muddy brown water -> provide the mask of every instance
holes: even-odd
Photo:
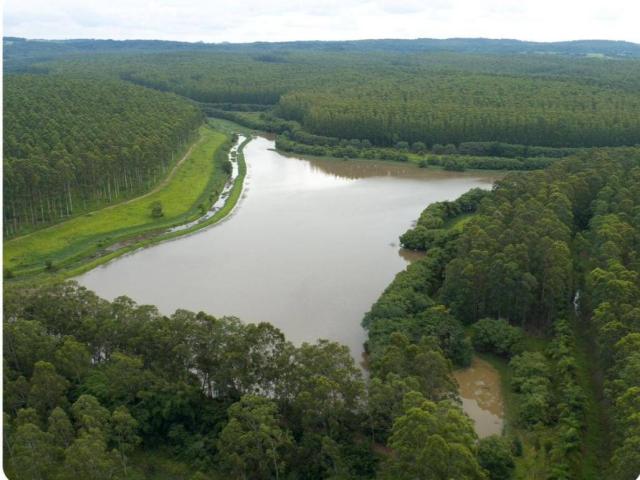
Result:
[[[454,376],[459,386],[459,392],[462,402],[462,408],[474,422],[476,432],[480,438],[495,434],[501,435],[504,424],[504,406],[499,372],[488,362],[474,355],[470,367],[454,371]]]
[[[244,148],[248,170],[243,196],[233,214],[222,223],[189,235],[128,254],[76,278],[80,283],[107,299],[126,294],[139,303],[157,305],[161,312],[169,314],[179,308],[207,312],[215,316],[234,315],[246,322],[270,322],[282,330],[294,344],[326,337],[349,346],[355,358],[360,360],[365,334],[359,322],[391,280],[417,256],[398,248],[398,238],[415,220],[427,205],[435,201],[452,200],[473,187],[490,188],[497,176],[490,173],[431,171],[388,162],[363,161],[311,160],[282,155],[273,150],[274,141],[258,136]]]

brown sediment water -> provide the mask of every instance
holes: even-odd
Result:
[[[246,322],[270,322],[280,329],[296,344],[326,338],[347,345],[356,359],[360,360],[366,335],[360,324],[364,314],[392,280],[416,255],[400,250],[398,238],[413,223],[429,203],[454,199],[474,187],[489,188],[500,174],[432,171],[388,162],[362,161],[312,160],[283,155],[273,150],[274,141],[259,136],[244,147],[244,157],[248,167],[243,196],[232,215],[218,225],[120,257],[77,278],[80,283],[106,299],[126,295],[140,303],[157,305],[161,312],[168,314],[179,308],[207,312],[215,316],[234,315]]]
[[[454,376],[459,386],[459,392],[462,402],[462,408],[474,422],[476,432],[480,438],[495,434],[501,435],[504,423],[504,408],[500,374],[490,363],[474,355],[470,367],[454,371]]]

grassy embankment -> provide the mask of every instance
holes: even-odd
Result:
[[[42,230],[6,242],[4,246],[4,269],[16,277],[28,278],[43,273],[49,274],[44,278],[62,278],[78,274],[133,249],[173,237],[186,234],[218,221],[229,213],[239,198],[246,169],[242,155],[238,156],[240,172],[225,207],[206,222],[180,232],[165,234],[166,229],[198,218],[207,207],[213,203],[229,177],[222,169],[222,160],[226,158],[229,137],[207,125],[200,128],[199,137],[190,154],[170,175],[168,182],[150,194],[90,213]],[[151,205],[155,202],[161,202],[164,215],[158,219],[151,216]],[[55,276],[51,275],[54,270],[59,271]]]

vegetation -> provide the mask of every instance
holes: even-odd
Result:
[[[518,327],[511,326],[505,319],[497,319],[485,318],[477,321],[472,327],[472,342],[475,350],[481,352],[490,352],[500,356],[510,356],[518,352],[521,347],[523,333]]]
[[[163,94],[121,82],[106,80],[91,81],[60,76],[9,75],[5,80],[4,113],[5,124],[3,150],[4,158],[4,217],[5,235],[11,236],[41,225],[65,219],[148,190],[160,180],[172,166],[173,160],[193,138],[198,126],[202,123],[202,114],[187,102],[173,95]]]
[[[520,431],[526,440],[525,458],[516,462],[535,462],[534,478],[597,478],[606,470],[608,479],[632,479],[639,467],[633,445],[639,431],[635,418],[638,378],[634,356],[638,326],[634,315],[638,283],[638,225],[640,157],[638,150],[586,152],[560,160],[544,172],[510,175],[498,182],[493,192],[484,195],[474,208],[475,212],[454,235],[447,230],[447,203],[427,207],[416,227],[403,236],[403,242],[427,249],[426,256],[410,265],[405,272],[400,273],[368,313],[363,323],[369,332],[369,349],[373,364],[379,355],[378,343],[401,332],[427,332],[420,322],[435,309],[471,327],[473,343],[477,349],[508,356],[523,350],[510,361],[510,383],[515,392],[517,417],[510,431]],[[576,330],[597,332],[597,357],[590,359],[606,376],[604,395],[609,405],[627,405],[605,410],[613,422],[612,432],[603,431],[598,444],[587,443],[586,434],[600,419],[588,415],[588,402],[581,380],[583,366],[577,359]],[[520,335],[521,328],[529,335],[552,331],[547,349],[533,346]],[[608,436],[612,437],[613,455],[606,456]],[[579,299],[573,304],[576,289]]]
[[[27,42],[9,39],[9,71],[29,71],[38,75],[7,75],[5,98],[5,236],[36,230],[5,242],[4,278],[68,269],[114,248],[197,217],[215,197],[233,169],[224,159],[228,136],[201,125],[197,144],[164,182],[159,182],[207,114],[278,133],[278,148],[301,153],[414,161],[452,170],[483,167],[542,171],[510,173],[489,191],[473,190],[454,201],[430,204],[401,239],[402,246],[426,252],[397,276],[363,318],[369,374],[366,381],[346,347],[325,340],[294,347],[276,327],[181,310],[167,316],[124,297],[108,302],[74,283],[7,285],[4,300],[4,458],[8,476],[18,479],[219,478],[283,478],[485,480],[523,477],[543,480],[633,480],[640,468],[640,148],[640,68],[635,47],[592,42],[554,45],[563,55],[522,55],[538,45],[490,41],[478,55],[479,41],[401,41],[200,46],[168,42]],[[504,374],[509,414],[505,435],[479,440],[460,404],[451,369],[469,365],[474,350],[493,356]],[[620,57],[614,60],[580,58],[587,47]],[[246,169],[241,160],[230,201],[238,199]],[[232,209],[232,202],[208,222]],[[585,337],[592,355],[584,358]]]
[[[197,205],[205,201],[208,205],[229,176],[223,171],[222,162],[226,154],[227,137],[207,127],[201,127],[200,138],[189,155],[175,169],[169,181],[150,194],[100,210],[6,242],[4,246],[4,267],[12,271],[15,275],[42,270],[47,261],[59,266],[93,254],[123,239],[131,236],[181,223],[200,215]],[[157,201],[160,205],[160,215],[153,214]]]

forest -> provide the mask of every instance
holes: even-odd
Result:
[[[346,347],[325,341],[294,347],[275,327],[180,310],[166,317],[151,306],[140,306],[123,296],[110,303],[73,283],[30,289],[5,290],[4,333],[5,389],[5,462],[17,478],[152,478],[151,452],[159,451],[198,478],[368,478],[510,479],[522,455],[542,469],[539,478],[562,479],[605,478],[631,480],[640,468],[639,372],[640,224],[640,154],[636,148],[621,152],[590,152],[561,159],[545,171],[510,174],[490,192],[474,190],[455,201],[431,205],[423,212],[415,229],[402,235],[402,243],[426,251],[426,256],[402,271],[365,316],[370,378],[366,382]],[[461,412],[451,367],[468,364],[473,351],[492,353],[510,363],[511,385],[518,400],[518,420],[505,436],[478,440],[468,417]],[[590,386],[581,381],[578,340],[584,333],[603,377],[601,405],[594,411],[588,400]],[[446,222],[461,215],[471,215],[461,228],[449,230]],[[533,348],[523,338],[542,335],[545,347]],[[603,419],[607,418],[594,445],[588,434]],[[471,326],[471,339],[464,333]]]
[[[640,61],[629,59],[570,57],[552,58],[534,55],[482,53],[476,54],[410,50],[400,54],[374,50],[366,53],[353,49],[338,53],[315,48],[304,50],[292,44],[291,49],[258,49],[254,46],[233,53],[225,50],[109,54],[59,59],[34,65],[43,71],[79,75],[109,75],[151,88],[178,93],[196,101],[226,110],[263,110],[268,107],[277,118],[297,121],[308,133],[350,140],[367,141],[376,146],[393,146],[398,142],[451,145],[472,142],[496,142],[533,146],[560,147],[627,146],[640,143],[639,93]]]
[[[203,119],[201,112],[186,101],[175,96],[108,79],[92,80],[55,76],[31,75],[10,75],[5,77],[3,163],[4,236],[11,236],[32,228],[73,216],[146,191],[161,179],[194,136]]]
[[[144,41],[126,42],[81,40],[50,43],[5,37],[4,120],[4,239],[14,241],[26,233],[38,250],[25,243],[5,263],[3,318],[3,456],[6,475],[19,480],[116,479],[204,480],[208,479],[555,480],[636,480],[640,462],[640,49],[624,42],[564,42],[551,44],[473,39],[396,41],[259,43],[242,45]],[[361,319],[367,336],[365,369],[359,368],[347,347],[327,340],[296,345],[270,324],[183,310],[169,314],[122,296],[108,302],[75,282],[53,277],[52,245],[65,263],[78,260],[68,248],[70,238],[94,256],[126,229],[149,230],[201,215],[216,198],[229,173],[229,132],[202,125],[206,117],[219,117],[256,130],[276,133],[276,148],[298,154],[411,162],[423,168],[509,170],[490,190],[473,189],[455,200],[431,203],[399,239],[401,246],[422,254],[394,279]],[[476,355],[499,367],[509,408],[504,434],[479,438],[472,420],[464,413],[452,371],[468,366]],[[198,143],[180,178],[154,193],[154,206],[128,200],[152,192],[185,153]],[[14,279],[9,263],[44,274],[45,281]],[[94,210],[111,206],[109,223],[95,217]],[[241,196],[243,171],[235,197]]]

